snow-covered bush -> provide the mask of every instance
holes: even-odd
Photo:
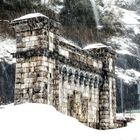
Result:
[[[116,5],[122,8],[132,10],[136,10],[138,6],[139,0],[116,0],[115,3]]]
[[[104,28],[102,29],[105,31],[106,35],[113,36],[111,35],[116,35],[120,34],[119,35],[123,33],[122,26],[123,28],[123,26],[120,21],[120,19],[122,15],[119,11],[115,11],[115,9],[111,7],[99,7],[100,16],[101,24],[102,24]]]

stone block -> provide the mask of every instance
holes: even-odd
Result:
[[[35,72],[38,72],[41,71],[39,72],[43,71],[47,71],[47,67],[45,66],[36,66],[35,68]]]
[[[21,84],[16,84],[15,87],[15,89],[20,89],[21,88]]]
[[[30,67],[35,67],[37,63],[38,62],[30,62]]]
[[[47,78],[42,77],[38,77],[37,80],[37,82],[46,82],[47,80]]]
[[[27,63],[22,63],[22,68],[25,68],[30,67],[30,63],[26,62]]]
[[[28,74],[28,78],[36,78],[37,76],[38,75],[34,72],[29,72]]]
[[[26,85],[25,84],[21,84],[21,89],[25,89],[26,87]]]
[[[24,79],[28,78],[28,73],[22,73],[24,74],[20,74],[22,75],[22,79],[23,79],[26,78]]]
[[[35,67],[29,67],[28,71],[29,69],[29,72],[34,72],[35,71]]]
[[[36,66],[42,66],[43,65],[43,61],[36,61]]]
[[[20,63],[16,63],[16,68],[22,68],[22,64]]]
[[[103,118],[105,116],[109,116],[110,114],[110,112],[108,111],[100,111],[100,114]]]
[[[22,74],[18,73],[20,74],[16,74],[16,78],[22,79],[20,78],[22,78]]]
[[[48,62],[47,61],[43,61],[42,64],[44,66],[50,67]]]
[[[107,119],[102,119],[101,118],[100,123],[107,123],[107,125],[108,125],[110,121],[109,118]]]
[[[20,78],[16,78],[16,79],[15,83],[18,84],[24,84],[24,79]]]
[[[23,42],[29,42],[30,41],[30,37],[28,36],[24,37],[22,39]]]

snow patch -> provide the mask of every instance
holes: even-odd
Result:
[[[121,68],[117,68],[116,66],[116,71],[115,72],[118,78],[123,79],[124,82],[127,83],[138,83],[140,79],[140,72],[133,69],[129,69],[125,70]]]
[[[140,20],[140,17],[136,15],[136,12],[134,11],[132,11],[120,8],[120,9],[122,12],[123,17],[122,18],[122,22],[128,25],[139,25],[140,23],[138,20],[139,18]]]
[[[139,55],[137,53],[138,45],[133,42],[131,38],[125,37],[124,37],[120,36],[122,37],[112,37],[108,42],[109,44],[115,48],[117,53],[125,55],[125,54],[137,57]]]
[[[116,49],[117,49],[117,53],[131,55],[139,57],[138,50],[138,46],[139,46],[135,40],[135,36],[139,34],[140,34],[140,15],[138,15],[136,11],[128,10],[121,8],[115,4],[118,1],[116,0],[105,0],[103,1],[105,5],[100,12],[103,13],[103,18],[104,16],[109,20],[106,20],[111,22],[110,25],[113,29],[113,27],[115,23],[120,23],[120,29],[123,33],[123,35],[114,36],[108,39],[110,43],[109,44]],[[134,3],[134,0],[121,0],[121,2],[126,1],[130,3]],[[114,4],[111,4],[112,3]],[[103,19],[104,21],[104,18]]]
[[[83,49],[85,50],[94,49],[105,48],[109,48],[109,46],[107,46],[101,43],[94,43],[96,44],[91,44],[84,47]]]
[[[64,6],[64,4],[63,6],[64,0],[60,0],[53,3],[51,0],[41,0],[41,4],[46,5],[47,8],[52,10],[56,13],[59,14]],[[59,2],[59,4],[56,3]]]
[[[4,61],[3,60],[9,63],[15,63],[15,59],[13,59],[13,57],[11,53],[15,53],[16,51],[16,43],[15,39],[5,38],[0,37],[0,61]]]
[[[117,50],[115,51],[119,54],[126,55],[124,54],[128,55],[132,55],[133,54],[126,50]]]

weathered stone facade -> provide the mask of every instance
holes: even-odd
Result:
[[[104,129],[115,128],[116,114],[116,85],[114,75],[114,61],[115,55],[114,51],[106,47],[102,47],[98,49],[84,50],[77,46],[71,45],[62,39],[59,34],[59,23],[56,22],[44,16],[39,16],[26,19],[21,18],[12,22],[13,27],[15,28],[17,39],[17,52],[14,54],[17,59],[16,68],[15,100],[15,104],[27,102],[43,103],[52,105],[59,111],[67,115],[77,118],[80,122],[84,123],[89,126],[100,129]]]

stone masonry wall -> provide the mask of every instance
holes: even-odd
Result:
[[[65,114],[73,117],[77,119],[88,126],[100,129],[107,129],[115,127],[116,107],[116,93],[114,73],[114,53],[111,49],[105,48],[95,49],[88,51],[83,50],[79,47],[67,43],[60,38],[59,32],[58,28],[59,24],[52,20],[48,18],[43,16],[43,17],[24,19],[12,22],[17,34],[17,52],[13,55],[17,58],[16,69],[16,74],[15,97],[15,104],[27,102],[32,102],[43,103],[52,105],[59,111]]]

